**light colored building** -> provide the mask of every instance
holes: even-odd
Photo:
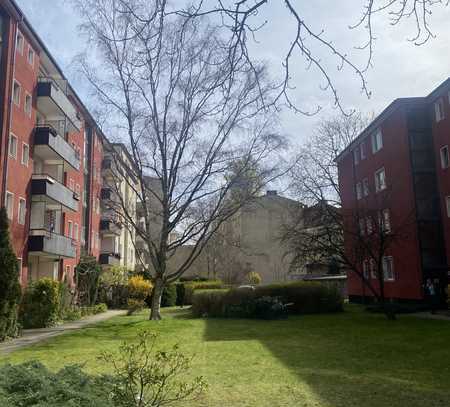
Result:
[[[101,192],[102,208],[102,214],[100,223],[101,245],[100,263],[105,267],[119,265],[133,271],[136,266],[135,246],[136,242],[136,233],[133,224],[137,222],[136,206],[139,187],[138,179],[133,174],[133,160],[124,145],[119,143],[105,144],[104,158],[102,165],[103,187]],[[126,208],[127,217],[125,215],[124,208]],[[128,217],[133,220],[131,223]]]

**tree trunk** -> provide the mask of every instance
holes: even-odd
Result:
[[[160,310],[162,294],[164,286],[164,282],[163,281],[160,277],[156,277],[154,281],[155,286],[154,284],[152,299],[150,318],[148,319],[153,320],[159,320],[163,319],[161,317]]]
[[[381,277],[380,279],[379,277],[380,291],[380,298],[382,310],[388,320],[396,320],[396,316],[395,311],[392,306],[392,304],[390,304],[386,303],[386,301],[384,289],[384,275],[382,270],[380,273]]]

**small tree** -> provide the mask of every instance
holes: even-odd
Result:
[[[89,306],[93,306],[97,300],[100,278],[102,270],[100,265],[94,256],[85,256],[80,258],[79,262],[75,269],[76,283],[78,301],[80,305]]]
[[[19,281],[19,267],[17,258],[11,246],[6,208],[0,208],[0,341],[4,340],[8,337],[13,337],[17,335],[18,331],[17,319],[18,317],[18,306],[21,296],[21,289]]]
[[[192,382],[187,382],[183,379],[190,370],[191,359],[180,352],[177,344],[169,351],[156,350],[156,335],[145,331],[138,334],[138,339],[136,343],[125,343],[120,347],[119,354],[103,353],[100,359],[112,366],[114,374],[112,378],[114,384],[112,393],[114,405],[132,407],[157,407],[178,405],[182,402],[195,399],[206,389],[206,383],[201,376],[193,378]]]

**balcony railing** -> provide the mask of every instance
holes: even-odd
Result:
[[[53,257],[57,258],[61,257],[68,258],[76,258],[76,248],[75,243],[72,239],[44,229],[31,229],[28,241],[28,252],[32,255],[43,255],[47,257]]]
[[[110,266],[119,265],[120,263],[120,255],[116,253],[101,253],[99,257],[99,263],[102,265],[106,265]]]
[[[48,117],[53,117],[64,116],[68,119],[69,131],[79,131],[81,128],[81,121],[78,116],[77,111],[59,84],[53,78],[45,77],[40,77],[38,81],[37,90],[37,104],[38,110]]]
[[[33,174],[32,179],[31,186],[32,202],[46,202],[49,206],[54,205],[58,207],[62,205],[66,210],[77,211],[78,209],[78,201],[75,196],[75,193],[65,186],[46,174]]]
[[[116,235],[120,235],[121,233],[122,227],[120,223],[116,221],[108,219],[102,219],[100,222],[100,231],[105,235],[111,234]]]
[[[34,135],[34,155],[38,156],[42,159],[51,162],[58,162],[63,161],[77,171],[80,169],[80,154],[62,137],[61,137],[53,127],[49,125],[41,125],[36,127]]]

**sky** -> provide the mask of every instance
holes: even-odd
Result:
[[[337,71],[338,61],[321,48],[313,48],[331,76],[338,90],[342,105],[347,110],[356,109],[369,114],[378,114],[393,100],[398,97],[425,96],[450,75],[450,6],[446,8],[439,6],[430,18],[431,26],[436,38],[430,39],[425,45],[417,46],[407,39],[415,35],[414,21],[408,21],[396,26],[391,25],[386,15],[381,14],[373,20],[374,30],[376,37],[373,65],[365,75],[371,95],[369,99],[361,92],[361,87],[357,77],[348,69]],[[86,104],[91,107],[88,89],[74,67],[73,58],[86,49],[85,39],[79,35],[77,27],[80,21],[69,0],[16,0],[29,20]],[[364,28],[350,30],[349,26],[355,23],[361,15],[366,0],[294,0],[301,17],[317,32],[324,30],[323,37],[332,40],[334,45],[362,65],[368,56],[357,48],[366,38]],[[318,70],[308,69],[303,58],[296,56],[291,63],[292,84],[296,87],[289,94],[303,110],[313,111],[319,105],[322,111],[310,117],[285,109],[281,114],[281,125],[284,133],[288,135],[293,143],[300,144],[306,140],[320,121],[340,112],[333,107],[333,97],[329,91],[323,91],[323,78]],[[256,58],[266,61],[272,76],[277,79],[283,73],[281,63],[296,27],[292,18],[281,2],[272,0],[257,18],[268,22],[256,35],[256,42],[252,43],[251,50]]]

